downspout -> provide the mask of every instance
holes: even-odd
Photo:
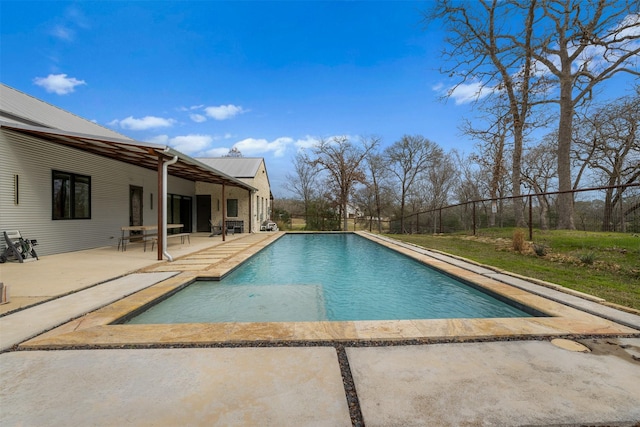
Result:
[[[163,211],[162,236],[163,236],[162,251],[163,255],[167,258],[169,262],[172,262],[173,260],[172,256],[167,252],[167,182],[168,166],[175,164],[178,160],[178,156],[174,156],[173,159],[163,162],[163,171],[162,175],[163,183],[163,200],[164,202],[162,207]]]

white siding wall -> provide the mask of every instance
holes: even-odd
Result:
[[[0,231],[18,229],[27,237],[39,240],[38,255],[44,255],[107,246],[117,246],[121,226],[129,225],[129,185],[143,186],[144,224],[157,224],[157,176],[156,172],[17,133],[0,128]],[[84,175],[91,176],[91,220],[52,220],[52,169]],[[168,176],[168,192],[192,197],[195,203],[195,184],[190,181]],[[19,205],[14,204],[14,177],[19,174]],[[150,193],[153,193],[154,206],[150,206]]]
[[[256,231],[260,230],[260,226],[263,221],[269,219],[269,212],[267,204],[263,204],[261,209],[259,200],[270,200],[270,187],[264,160],[263,160],[258,169],[254,178],[250,179],[240,178],[240,180],[252,186],[258,190],[253,194],[252,201],[253,205],[252,212],[253,230]]]

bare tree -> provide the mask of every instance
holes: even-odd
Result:
[[[447,204],[458,175],[458,171],[456,167],[451,153],[445,153],[440,147],[436,147],[433,153],[432,161],[430,166],[422,175],[421,181],[423,190],[422,194],[427,196],[427,207],[432,213],[432,220],[433,232],[436,233],[436,209],[443,207]]]
[[[370,193],[373,198],[373,209],[369,210],[371,214],[375,213],[378,232],[382,234],[382,227],[381,222],[383,203],[384,183],[388,169],[383,156],[378,153],[370,152],[366,159],[368,168]],[[373,218],[375,215],[369,215]]]
[[[461,203],[467,202],[468,201],[481,199],[483,195],[482,183],[484,180],[482,177],[482,171],[477,170],[474,166],[474,156],[467,156],[454,150],[452,153],[457,164],[457,168],[459,172],[457,187],[455,190],[456,200]]]
[[[514,197],[519,194],[519,160],[522,144],[521,132],[533,103],[527,94],[544,93],[544,102],[557,104],[559,108],[557,158],[560,191],[570,191],[572,182],[570,151],[575,107],[590,98],[595,88],[603,82],[622,72],[638,75],[640,27],[640,0],[529,0],[524,2],[517,0],[483,0],[463,2],[450,0],[438,0],[428,19],[442,18],[451,36],[448,40],[450,47],[444,54],[452,65],[442,70],[449,75],[459,77],[458,85],[469,82],[478,85],[478,98],[487,94],[507,94],[513,120],[514,153],[513,162]],[[569,192],[559,195],[559,228],[573,229],[573,198]]]
[[[616,100],[598,109],[593,114],[583,118],[579,125],[588,136],[577,140],[576,144],[577,154],[584,153],[584,163],[588,165],[599,179],[599,184],[609,187],[605,190],[605,199],[603,221],[602,227],[603,231],[611,231],[615,222],[612,215],[622,198],[623,188],[614,188],[614,186],[637,182],[640,178],[640,95]],[[624,225],[624,219],[619,221]]]
[[[534,74],[531,44],[533,39],[536,1],[532,0],[528,2],[515,1],[484,0],[470,1],[437,0],[434,8],[426,16],[427,20],[441,19],[445,24],[450,35],[447,40],[451,47],[443,53],[447,64],[440,71],[458,79],[458,83],[449,91],[448,96],[454,95],[456,89],[465,84],[477,85],[476,101],[488,95],[492,98],[498,97],[508,108],[509,121],[502,115],[501,120],[505,123],[509,123],[513,141],[511,181],[514,200],[514,211],[517,225],[524,225],[522,202],[518,197],[521,193],[521,162],[525,128],[532,108],[535,103],[533,99],[540,90],[537,86],[540,81]],[[507,21],[520,30],[516,35],[505,30]]]
[[[622,72],[640,75],[638,59],[640,52],[640,0],[548,0],[540,2],[541,17],[536,21],[536,27],[542,29],[536,40],[532,52],[539,73],[543,73],[550,84],[558,89],[557,98],[548,100],[558,104],[559,109],[557,154],[559,186],[561,192],[571,190],[572,183],[570,158],[574,115],[575,109],[580,103],[590,99],[596,86]],[[573,218],[573,197],[571,193],[561,193],[558,198],[559,218],[558,228],[575,229]]]
[[[544,230],[549,229],[548,217],[548,213],[550,209],[550,202],[549,197],[543,193],[551,191],[550,187],[557,176],[557,163],[555,153],[556,141],[553,135],[549,135],[543,139],[543,141],[526,151],[523,160],[523,178],[526,186],[532,188],[536,195],[540,209],[540,228]]]
[[[227,155],[223,156],[224,157],[228,157],[239,158],[243,157],[243,156],[239,149],[235,147],[234,147],[230,149]]]
[[[468,135],[479,141],[477,145],[479,153],[470,157],[477,163],[489,172],[490,180],[488,184],[489,195],[492,200],[489,218],[489,226],[494,227],[496,223],[497,203],[498,194],[506,175],[508,174],[505,160],[506,152],[506,140],[510,131],[509,118],[508,114],[500,114],[500,108],[492,108],[492,113],[495,120],[487,129],[477,129],[467,120],[462,127],[463,132]],[[522,209],[519,208],[516,222],[520,227],[524,220]]]
[[[312,149],[314,156],[311,160],[312,165],[328,172],[329,187],[334,188],[335,194],[343,219],[343,230],[348,231],[348,222],[347,207],[354,185],[365,181],[365,175],[362,168],[365,157],[378,145],[378,140],[374,138],[369,139],[363,138],[358,146],[345,137],[335,137],[330,140],[321,139],[318,145]]]
[[[390,146],[384,152],[388,169],[395,178],[399,187],[400,207],[400,229],[402,233],[406,232],[404,223],[405,217],[405,207],[409,193],[420,174],[424,173],[430,165],[435,151],[437,147],[435,143],[422,136],[418,135],[411,136],[405,135],[401,139]]]
[[[309,214],[309,209],[311,202],[317,195],[317,178],[320,171],[312,162],[304,152],[299,152],[295,157],[293,165],[295,174],[286,174],[287,181],[284,187],[303,200],[305,220]]]
[[[454,191],[456,199],[459,203],[463,203],[461,214],[461,220],[465,223],[465,227],[469,225],[466,220],[469,206],[466,202],[483,199],[486,192],[486,182],[490,181],[485,177],[487,170],[479,169],[475,163],[475,155],[465,156],[463,154],[453,151],[456,161],[459,175],[457,181],[457,185]]]

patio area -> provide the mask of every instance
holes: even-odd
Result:
[[[119,251],[117,247],[118,243],[115,239],[112,246],[40,257],[37,261],[31,257],[23,264],[11,261],[0,265],[0,281],[9,287],[10,303],[0,305],[0,314],[38,303],[130,274],[143,268],[166,262],[157,260],[157,252],[148,245],[145,252],[142,244],[129,244],[126,251]],[[167,248],[169,253],[176,258],[210,247],[214,247],[223,243],[221,236],[208,237],[210,233],[192,233],[190,243],[181,243],[179,239],[169,239]],[[249,235],[227,235],[225,241],[229,242]]]
[[[605,306],[596,299],[568,294],[434,252],[402,246],[382,238],[382,243],[455,274],[459,274],[558,312],[558,316],[523,322],[519,320],[491,322],[456,319],[441,321],[393,321],[344,325],[323,321],[321,325],[251,324],[112,325],[113,319],[199,276],[221,276],[279,236],[280,232],[228,235],[226,243],[205,233],[192,235],[191,244],[168,243],[175,262],[156,261],[156,253],[132,245],[123,253],[112,247],[45,257],[36,262],[0,264],[0,280],[9,285],[11,302],[1,306],[0,329],[0,368],[5,373],[0,391],[0,425],[53,425],[68,424],[101,425],[381,425],[518,425],[597,424],[624,426],[640,423],[640,316]]]

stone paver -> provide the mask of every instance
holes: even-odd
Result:
[[[588,353],[580,353],[565,350],[543,341],[471,343],[346,349],[366,426],[494,426],[579,424],[581,423],[615,425],[640,422],[640,363],[629,355],[640,350],[640,339],[626,339],[613,346],[615,339],[608,339],[598,345],[582,342],[601,350]],[[602,347],[612,346],[604,355]]]
[[[15,352],[0,354],[3,376],[0,391],[0,425],[42,426],[47,425],[152,426],[352,426],[335,349],[331,347],[309,348],[259,348],[88,350]]]
[[[165,273],[155,273],[133,274],[59,298],[48,301],[30,308],[0,317],[0,350],[4,350],[42,332],[67,322],[72,319],[162,281],[176,274],[174,271]]]

